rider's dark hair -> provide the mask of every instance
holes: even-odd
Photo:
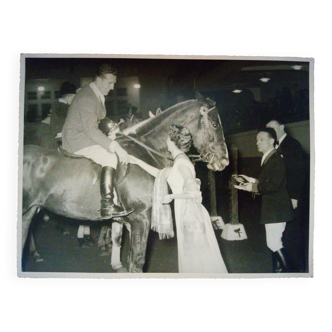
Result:
[[[192,136],[189,130],[185,127],[178,125],[171,125],[169,128],[169,136],[171,141],[175,143],[175,144],[181,151],[185,152],[185,153],[189,151],[192,144]]]
[[[96,73],[96,77],[104,77],[104,75],[109,74],[117,75],[117,70],[113,65],[106,63],[102,63],[97,69]]]

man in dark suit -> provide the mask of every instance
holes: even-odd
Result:
[[[77,93],[70,106],[62,132],[62,140],[63,148],[71,153],[84,156],[103,166],[102,167],[100,186],[101,200],[101,215],[102,219],[109,219],[113,217],[125,216],[129,213],[121,207],[115,204],[113,200],[114,196],[113,190],[114,186],[114,178],[117,166],[118,157],[121,163],[127,163],[129,158],[127,152],[114,140],[102,133],[98,126],[100,121],[106,117],[105,101],[105,97],[114,86],[116,82],[116,70],[110,64],[104,64],[99,67],[94,81],[84,87]]]
[[[274,147],[277,141],[276,132],[271,128],[262,128],[257,135],[257,147],[259,152],[263,153],[261,164],[261,173],[257,179],[242,175],[235,177],[239,183],[235,188],[255,193],[262,196],[262,202],[260,223],[265,225],[267,246],[272,252],[273,272],[292,272],[292,264],[287,252],[283,245],[283,233],[288,222],[292,220],[294,216],[291,201],[286,186],[287,180],[286,167],[282,159],[276,151]]]
[[[294,262],[294,272],[305,272],[306,270],[304,247],[303,221],[301,220],[300,215],[301,204],[303,199],[303,194],[305,178],[305,158],[303,150],[299,142],[285,132],[285,127],[279,120],[273,119],[265,127],[272,128],[276,131],[278,141],[277,150],[278,152],[285,162],[287,174],[287,189],[290,196],[295,213],[295,217],[292,223],[288,223],[284,235],[284,245],[289,251]]]

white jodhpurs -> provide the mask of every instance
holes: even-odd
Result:
[[[100,146],[98,145],[92,145],[94,146],[87,147],[75,152],[76,155],[81,155],[90,159],[104,167],[105,166],[109,166],[115,169],[117,168],[118,159],[115,153],[111,153],[106,150]]]
[[[265,224],[266,234],[266,238],[267,246],[270,250],[274,252],[283,248],[282,237],[284,231],[286,226],[286,222],[282,222],[284,223],[277,223]]]

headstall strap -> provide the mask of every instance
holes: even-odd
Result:
[[[200,113],[202,117],[202,121],[201,121],[203,125],[204,128],[208,128],[208,124],[210,120],[212,123],[212,120],[208,117],[208,113],[217,107],[215,107],[215,106],[209,109],[205,108],[207,107],[201,106],[200,111]]]
[[[202,117],[201,123],[202,123],[204,128],[208,128],[208,114],[209,110],[206,107],[202,106],[201,105],[200,112],[200,113]]]
[[[199,111],[202,117],[201,121],[204,132],[204,134],[208,142],[208,135],[207,131],[208,127],[208,124],[210,120],[208,116],[208,113],[217,107],[215,107],[215,106],[209,109],[207,107],[203,106],[201,106],[200,111]],[[200,153],[200,155],[190,155],[193,157],[197,157],[199,158],[192,161],[193,162],[204,161],[208,163],[212,163],[215,157],[215,154],[212,152],[207,152],[203,157]]]

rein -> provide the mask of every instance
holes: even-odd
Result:
[[[166,156],[160,153],[152,148],[148,146],[142,142],[130,136],[128,136],[120,132],[118,134],[133,141],[139,145],[143,147],[149,151],[150,151],[160,156],[169,160],[173,161],[173,159]]]

